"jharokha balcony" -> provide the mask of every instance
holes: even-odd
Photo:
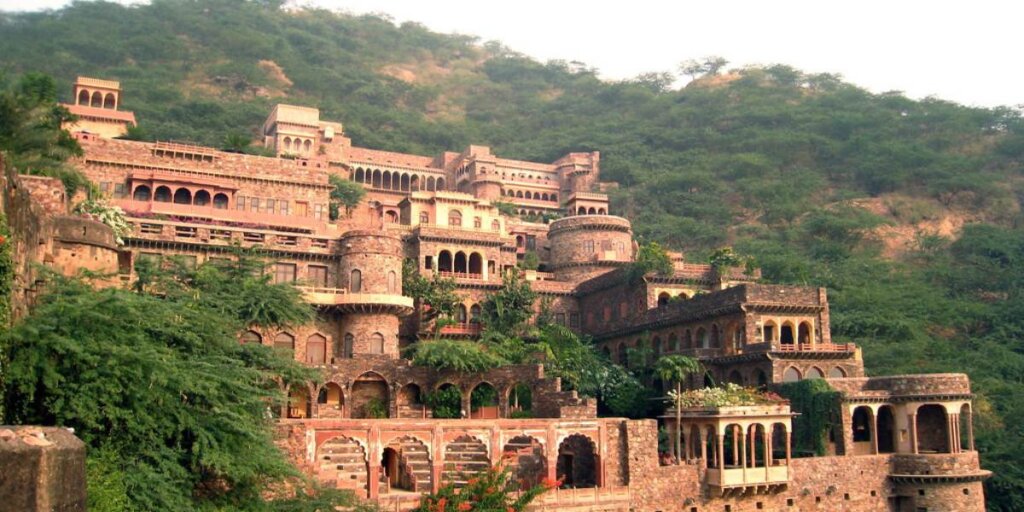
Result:
[[[349,312],[391,312],[395,314],[404,315],[412,312],[414,303],[413,298],[394,294],[356,293],[351,293],[343,288],[297,286],[307,302],[320,306],[336,307]]]
[[[450,336],[476,336],[480,334],[482,330],[481,324],[474,322],[470,323],[459,323],[446,326],[440,330],[440,334]]]
[[[781,352],[812,352],[851,353],[856,351],[856,345],[852,343],[841,344],[823,343],[804,343],[798,344],[780,343],[776,345],[775,350]]]

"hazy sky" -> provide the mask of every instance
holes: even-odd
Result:
[[[1024,104],[1024,68],[1021,63],[1024,4],[1013,0],[932,1],[892,0],[783,0],[765,1],[705,0],[700,2],[637,0],[611,3],[547,0],[486,1],[450,0],[307,0],[296,4],[310,4],[357,13],[372,12],[387,13],[398,22],[417,21],[439,32],[476,35],[483,41],[499,40],[512,49],[542,60],[553,59],[577,60],[597,68],[603,78],[623,79],[648,71],[674,71],[682,60],[718,54],[735,65],[783,63],[811,72],[832,72],[876,92],[900,90],[915,98],[931,95],[968,104],[987,106]],[[0,0],[0,10],[19,10],[60,7],[68,0]]]

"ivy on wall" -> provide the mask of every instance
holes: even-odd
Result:
[[[812,454],[822,457],[826,452],[829,430],[839,423],[838,408],[840,393],[836,391],[823,379],[808,379],[800,381],[782,384],[779,388],[779,394],[790,401],[791,409],[800,414],[793,419],[793,432],[794,454]]]

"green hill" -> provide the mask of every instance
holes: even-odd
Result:
[[[827,286],[832,296],[834,338],[861,344],[871,373],[967,371],[977,392],[977,433],[984,464],[998,475],[987,483],[991,510],[1024,510],[1024,472],[1016,462],[1024,457],[1024,251],[1021,204],[1024,195],[1024,123],[1018,110],[970,108],[937,99],[913,101],[897,93],[873,94],[830,74],[809,75],[784,65],[736,70],[702,78],[677,91],[670,74],[653,73],[622,82],[601,81],[593,70],[577,63],[537,62],[494,43],[483,44],[471,37],[434,34],[420,25],[310,10],[280,11],[275,2],[154,0],[151,5],[131,7],[105,3],[77,3],[61,11],[0,15],[0,56],[8,74],[43,70],[67,85],[78,74],[121,80],[125,109],[136,111],[146,137],[222,144],[228,136],[253,136],[272,104],[282,101],[320,107],[324,118],[343,121],[348,134],[361,146],[426,154],[484,143],[504,157],[550,161],[569,151],[601,150],[603,178],[620,184],[612,193],[614,211],[633,219],[639,237],[662,242],[699,260],[723,244],[755,257],[769,281]]]

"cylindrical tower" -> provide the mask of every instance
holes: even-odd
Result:
[[[346,358],[368,356],[397,358],[399,353],[399,317],[412,313],[413,303],[411,298],[402,296],[402,244],[401,239],[383,232],[375,231],[352,230],[343,235],[340,240],[340,253],[339,272],[342,283],[347,283],[346,292],[337,298],[336,305],[342,313],[340,326]]]
[[[579,215],[560,219],[550,223],[548,235],[551,249],[550,260],[557,279],[570,281],[588,278],[633,261],[633,242],[630,221],[620,217],[605,215]]]

